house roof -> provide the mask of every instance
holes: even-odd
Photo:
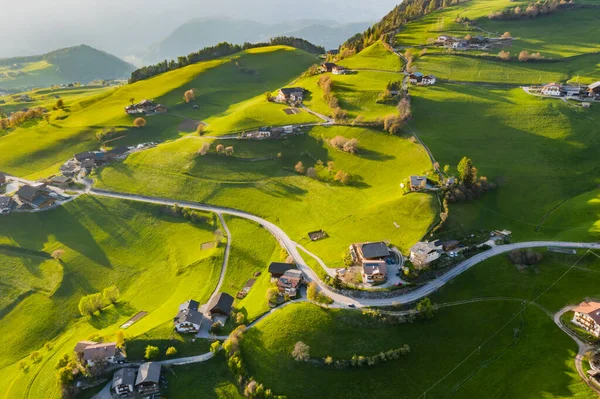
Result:
[[[18,197],[27,201],[32,201],[39,191],[39,187],[34,187],[30,185],[25,185],[21,187],[20,187],[16,194]]]
[[[368,259],[373,258],[377,258],[389,256],[389,249],[384,242],[375,242],[373,243],[365,243],[361,245],[361,250],[363,257]]]
[[[386,262],[380,261],[378,262],[364,262],[362,266],[363,266],[364,275],[365,274],[369,274],[367,275],[380,273],[385,274],[387,273],[387,269],[385,263]]]
[[[71,178],[64,176],[54,176],[53,178],[52,176],[51,182],[60,184],[67,183],[72,180]]]
[[[278,279],[277,285],[281,287],[287,287],[296,288],[300,283],[302,279],[302,272],[299,270],[289,270],[284,273],[285,274]]]
[[[287,96],[297,93],[304,93],[304,89],[300,87],[295,87],[293,88],[282,88],[280,89],[281,93]]]
[[[137,377],[135,383],[136,386],[143,383],[154,383],[158,384],[160,379],[161,365],[155,362],[150,362],[144,363],[139,368]]]
[[[74,349],[75,352],[78,353],[83,353],[83,351],[86,347],[97,344],[97,342],[93,341],[89,341],[83,340],[85,341],[79,341],[76,345]]]
[[[226,293],[221,292],[210,301],[207,307],[208,311],[212,313],[223,313],[228,315],[230,314],[232,305],[235,299],[230,295]]]
[[[133,386],[135,384],[136,376],[136,370],[132,368],[123,368],[116,371],[113,376],[112,387],[113,389],[121,385],[129,385]]]
[[[561,85],[553,82],[554,83],[550,83],[542,87],[547,88],[554,87],[561,88]]]
[[[197,311],[199,308],[199,302],[190,299],[190,300],[187,301],[183,303],[179,306],[179,311],[186,310],[186,309],[193,310]]]
[[[105,343],[90,345],[84,348],[83,353],[83,360],[93,360],[102,359],[113,356],[117,353],[116,342],[108,342],[110,343]]]
[[[600,88],[600,81],[598,81],[593,83],[588,86],[588,89],[592,89],[593,90],[599,88]]]
[[[287,270],[294,269],[296,268],[294,264],[283,263],[279,262],[272,262],[269,266],[269,273],[274,274],[284,274]]]
[[[321,65],[327,68],[331,68],[336,66],[336,64],[331,62],[326,62]]]
[[[440,240],[433,242],[419,242],[412,246],[410,250],[412,252],[416,254],[417,255],[422,255],[437,251],[442,244]]]
[[[420,186],[423,181],[427,182],[427,177],[425,176],[417,176],[413,175],[411,176],[410,177],[410,183],[411,187],[416,186]]]
[[[586,314],[593,319],[596,323],[600,324],[600,303],[596,302],[583,302],[572,311]]]
[[[80,161],[87,159],[93,159],[95,154],[89,151],[85,151],[87,152],[78,153],[74,155],[74,158]]]
[[[176,324],[189,323],[197,325],[201,325],[203,318],[203,314],[197,310],[189,309],[183,309],[185,310],[180,310],[176,317],[175,316],[174,323]]]

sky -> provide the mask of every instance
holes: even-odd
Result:
[[[394,7],[400,0],[305,0],[294,1],[274,0],[86,0],[28,0],[24,2],[13,0],[0,0],[0,10],[4,16],[0,20],[0,58],[43,53],[57,48],[85,44],[122,56],[158,42],[180,25],[193,18],[226,17],[237,19],[249,19],[261,22],[274,23],[300,19],[313,19],[336,20],[340,22],[377,21]]]

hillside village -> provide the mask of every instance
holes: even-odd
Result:
[[[600,15],[599,6],[585,2],[478,0],[442,2],[406,0],[371,28],[329,51],[297,38],[279,37],[265,43],[224,44],[132,71],[128,84],[71,84],[0,95],[0,243],[2,284],[0,306],[1,381],[0,396],[34,398],[248,397],[252,398],[367,397],[462,397],[466,398],[593,397],[600,395],[599,183],[597,169],[600,84],[598,32],[590,21]]]

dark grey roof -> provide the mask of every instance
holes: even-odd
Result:
[[[188,309],[197,311],[199,308],[199,302],[190,299],[179,306],[179,311],[180,311]]]
[[[74,158],[80,161],[87,159],[92,159],[94,158],[94,154],[92,152],[88,151],[80,153],[74,155]]]
[[[210,313],[220,313],[228,315],[230,314],[232,305],[234,301],[233,297],[226,293],[221,292],[208,304],[207,308]]]
[[[72,180],[71,179],[71,178],[64,176],[54,176],[51,180],[51,182],[55,183],[59,183],[59,184],[63,183],[67,183]]]
[[[304,93],[304,89],[299,87],[296,87],[292,88],[282,88],[280,89],[282,93],[286,96],[288,96],[295,93]]]
[[[23,185],[16,193],[18,197],[27,201],[32,201],[38,192],[40,190],[36,187],[35,187],[28,185]]]
[[[5,196],[0,195],[0,209],[5,208],[7,208],[10,204],[12,200],[11,197]]]
[[[160,376],[161,368],[161,364],[154,362],[149,362],[147,363],[143,363],[139,368],[137,377],[135,383],[136,386],[142,383],[148,383],[146,382],[154,383],[158,384]]]
[[[113,376],[112,387],[113,389],[121,385],[135,385],[136,370],[132,368],[123,368],[116,371]]]
[[[294,264],[283,263],[279,262],[272,262],[269,266],[269,273],[274,274],[282,275],[285,271],[296,268]]]
[[[361,249],[364,258],[369,259],[389,256],[389,249],[384,242],[375,242],[373,243],[368,243],[362,244]]]
[[[203,317],[202,313],[196,310],[188,309],[180,310],[174,320],[175,324],[187,323],[191,323],[196,325],[200,325],[202,323]]]

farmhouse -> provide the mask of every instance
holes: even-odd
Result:
[[[303,276],[301,271],[296,269],[292,269],[287,271],[277,280],[277,285],[280,292],[286,294],[291,298],[297,297],[297,291],[300,287],[303,282]]]
[[[15,195],[15,202],[21,206],[24,205],[34,209],[40,209],[45,208],[53,204],[56,200],[53,198],[46,196],[47,192],[44,184],[40,184],[35,186],[28,185],[24,185],[18,189]]]
[[[371,261],[388,261],[391,257],[391,253],[387,245],[383,242],[375,242],[371,243],[367,242],[368,243],[364,243],[352,244],[350,247],[350,253],[354,261],[361,264],[367,263]]]
[[[123,353],[117,347],[115,342],[111,342],[107,343],[104,343],[89,345],[84,348],[82,354],[83,354],[82,359],[90,366],[94,366],[97,362],[115,363],[119,360],[124,358]]]
[[[72,178],[65,176],[53,176],[49,181],[51,185],[64,189],[68,188],[69,184],[72,183]]]
[[[159,113],[167,112],[167,108],[164,105],[160,104],[155,105],[153,101],[145,99],[139,103],[130,105],[125,107],[125,112],[130,115],[140,114],[144,114]]]
[[[594,98],[600,98],[600,80],[589,85],[587,89],[588,96]]]
[[[341,75],[346,74],[350,71],[348,69],[342,66],[334,66],[332,69],[332,74],[337,75]]]
[[[413,191],[420,191],[426,189],[428,184],[427,185],[428,180],[426,176],[420,176],[412,175],[414,176],[410,176],[410,190]]]
[[[330,62],[326,62],[322,64],[321,65],[321,71],[324,72],[331,72],[332,70],[336,65],[335,63]]]
[[[424,85],[431,85],[435,84],[436,80],[435,76],[433,75],[426,75],[422,77],[421,84]]]
[[[159,391],[159,387],[161,368],[161,364],[154,362],[148,362],[142,364],[139,369],[137,377],[135,381],[135,387],[136,391],[143,395],[148,395],[160,392]]]
[[[271,274],[271,278],[273,279],[277,279],[281,277],[287,271],[291,269],[295,269],[297,267],[293,264],[277,262],[272,262],[269,266],[269,273]]]
[[[207,306],[207,311],[213,319],[216,316],[222,316],[229,317],[234,299],[233,297],[226,293],[221,292],[210,301]]]
[[[197,301],[192,300],[188,300],[179,306],[179,310],[177,315],[174,319],[174,327],[179,333],[199,332],[203,318],[202,313],[198,311],[199,305]]]
[[[303,100],[304,89],[299,87],[295,87],[293,88],[283,88],[279,89],[276,99],[277,102],[285,103],[290,102],[302,102]]]
[[[541,92],[542,95],[555,96],[561,96],[562,90],[561,91],[562,88],[560,84],[555,83],[551,83],[542,87]]]
[[[81,169],[81,163],[75,160],[70,160],[61,165],[60,170],[64,176],[70,176],[72,177],[76,175]]]
[[[572,321],[575,324],[583,328],[591,334],[597,337],[600,337],[600,303],[596,302],[582,302],[579,306],[574,309],[574,317]]]
[[[362,266],[362,278],[364,283],[374,284],[386,282],[387,278],[387,271],[386,262],[382,260],[371,260],[369,261],[363,261]]]
[[[410,260],[414,265],[421,266],[426,266],[439,258],[443,249],[443,245],[441,241],[437,241],[433,242],[419,242],[414,245],[410,250]]]
[[[134,392],[134,388],[136,377],[136,370],[132,368],[123,368],[118,370],[114,373],[112,382],[111,387],[111,393],[118,397],[122,397],[130,395]]]
[[[409,76],[409,82],[412,84],[417,84],[421,82],[423,78],[423,74],[419,72],[415,72],[410,75]]]

